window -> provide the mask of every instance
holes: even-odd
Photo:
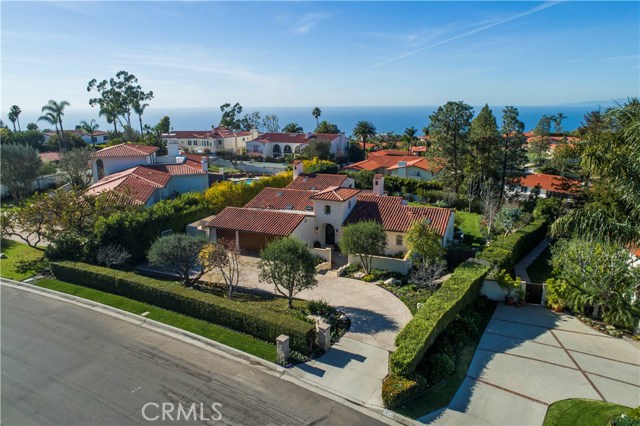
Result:
[[[403,236],[401,235],[396,235],[396,245],[398,246],[402,246],[403,244]]]
[[[222,145],[223,141],[219,139],[218,141],[218,145]]]
[[[291,146],[289,145],[285,145],[284,148],[284,153],[287,154],[291,154],[292,152]]]
[[[324,213],[328,215],[331,214],[331,206],[329,205],[325,205],[324,208]]]
[[[296,145],[294,151],[296,154],[300,154],[301,152],[301,145]]]
[[[348,208],[351,208],[351,200],[349,200],[348,203]]]

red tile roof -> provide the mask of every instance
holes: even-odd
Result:
[[[427,147],[425,146],[415,146],[411,148],[411,152],[416,153],[425,152],[427,151]]]
[[[278,211],[254,209],[231,207],[227,207],[206,225],[206,227],[256,233],[279,236],[289,236],[306,217],[304,214],[300,214]]]
[[[441,163],[434,161],[430,161],[423,157],[419,157],[421,158],[411,160],[406,162],[406,167],[414,167],[418,168],[435,173],[439,172],[444,167]],[[388,170],[392,170],[400,168],[397,162],[396,164],[391,166],[386,169]]]
[[[297,143],[305,144],[314,140],[324,142],[330,142],[340,136],[339,134],[312,134],[308,135],[305,133],[265,133],[258,136],[253,142],[268,143],[274,142],[275,143]]]
[[[313,202],[309,199],[316,191],[275,188],[265,188],[255,197],[251,201],[244,206],[247,208],[268,209],[283,210],[288,209],[300,211],[313,211]]]
[[[334,201],[343,202],[348,200],[360,193],[360,189],[345,188],[334,186],[321,191],[314,194],[311,199],[315,200]]]
[[[520,179],[520,186],[531,188],[533,188],[537,185],[540,185],[541,189],[547,191],[568,194],[572,194],[576,192],[581,185],[579,181],[566,178],[561,176],[545,174],[530,174]]]
[[[436,173],[442,169],[442,165],[432,160],[427,160],[426,158],[409,155],[398,156],[394,154],[392,155],[370,155],[368,159],[363,161],[346,166],[342,169],[353,170],[365,170],[376,171],[379,169],[385,169],[385,170],[397,168],[397,163],[403,161],[412,166]]]
[[[60,161],[61,157],[60,153],[58,152],[42,152],[44,153],[39,153],[39,157],[44,161]]]
[[[219,126],[211,130],[197,131],[173,131],[161,134],[161,138],[172,139],[209,139],[228,138],[242,136],[251,136],[252,132],[250,131],[240,131],[236,132],[223,126]]]
[[[287,189],[322,191],[330,187],[341,186],[343,185],[348,176],[344,175],[326,174],[301,174],[287,186]]]
[[[405,156],[412,155],[407,151],[409,150],[398,150],[389,149],[385,150],[375,151],[369,153],[369,158],[374,157],[395,156]]]
[[[439,235],[444,236],[450,219],[453,214],[453,210],[445,208],[425,207],[416,207],[405,205],[402,197],[367,195],[359,195],[355,206],[345,222],[345,225],[367,220],[373,220],[381,223],[386,231],[399,232],[406,232],[415,221],[422,220],[430,220],[431,227],[439,233]]]
[[[159,150],[159,147],[124,143],[104,148],[94,153],[93,158],[120,157],[144,156],[143,157],[149,156]]]

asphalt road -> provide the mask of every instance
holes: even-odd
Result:
[[[260,370],[115,318],[74,305],[31,293],[1,286],[1,420],[4,425],[127,425],[147,424],[280,425],[374,425],[379,423],[366,415]],[[182,421],[176,421],[178,404],[183,404]],[[168,414],[162,422],[163,403]]]

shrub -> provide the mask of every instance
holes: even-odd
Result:
[[[436,385],[453,373],[455,368],[455,364],[451,356],[441,352],[440,353],[436,353],[428,357],[427,364],[426,375],[427,381],[433,385]]]
[[[383,379],[382,392],[382,398],[385,407],[393,408],[396,407],[420,394],[427,386],[427,381],[422,377],[417,375],[411,378],[407,378],[391,374]]]
[[[116,294],[176,312],[224,326],[272,343],[280,334],[289,335],[292,349],[308,355],[313,348],[315,337],[314,325],[252,305],[226,299],[173,283],[165,282],[127,272],[81,263],[61,262],[51,264],[51,269],[56,278],[68,282]]]
[[[527,254],[541,241],[546,237],[548,225],[546,219],[538,219],[515,232],[509,235],[499,237],[488,247],[476,255],[476,258],[481,259],[493,264],[499,269],[511,270],[515,264],[523,258]]]
[[[633,418],[627,415],[623,415],[616,417],[611,420],[610,423],[611,426],[640,426],[640,419],[636,418]]]
[[[311,300],[307,302],[308,311],[313,315],[319,315],[325,317],[329,317],[335,314],[336,309],[332,306],[325,300]]]
[[[60,261],[64,260],[77,261],[83,260],[85,256],[85,243],[82,238],[72,233],[62,233],[53,241],[49,244],[45,250],[45,254],[46,258],[52,261]]]
[[[434,342],[440,333],[456,318],[457,314],[467,306],[477,297],[480,287],[490,268],[476,263],[472,260],[468,260],[458,266],[450,278],[442,284],[441,288],[425,302],[423,306],[396,337],[397,350],[390,357],[390,369],[394,374],[406,377],[411,376],[429,348]]]

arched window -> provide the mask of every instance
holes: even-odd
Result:
[[[301,152],[301,145],[297,145],[294,150],[294,151],[296,154],[300,154]]]
[[[103,161],[102,159],[98,159],[96,162],[97,171],[98,175],[98,179],[102,179],[104,176],[104,166]]]
[[[285,145],[284,148],[284,153],[287,154],[291,154],[292,152],[291,146],[289,145]]]
[[[274,157],[282,155],[281,154],[281,149],[279,145],[277,144],[273,146],[273,155]]]

